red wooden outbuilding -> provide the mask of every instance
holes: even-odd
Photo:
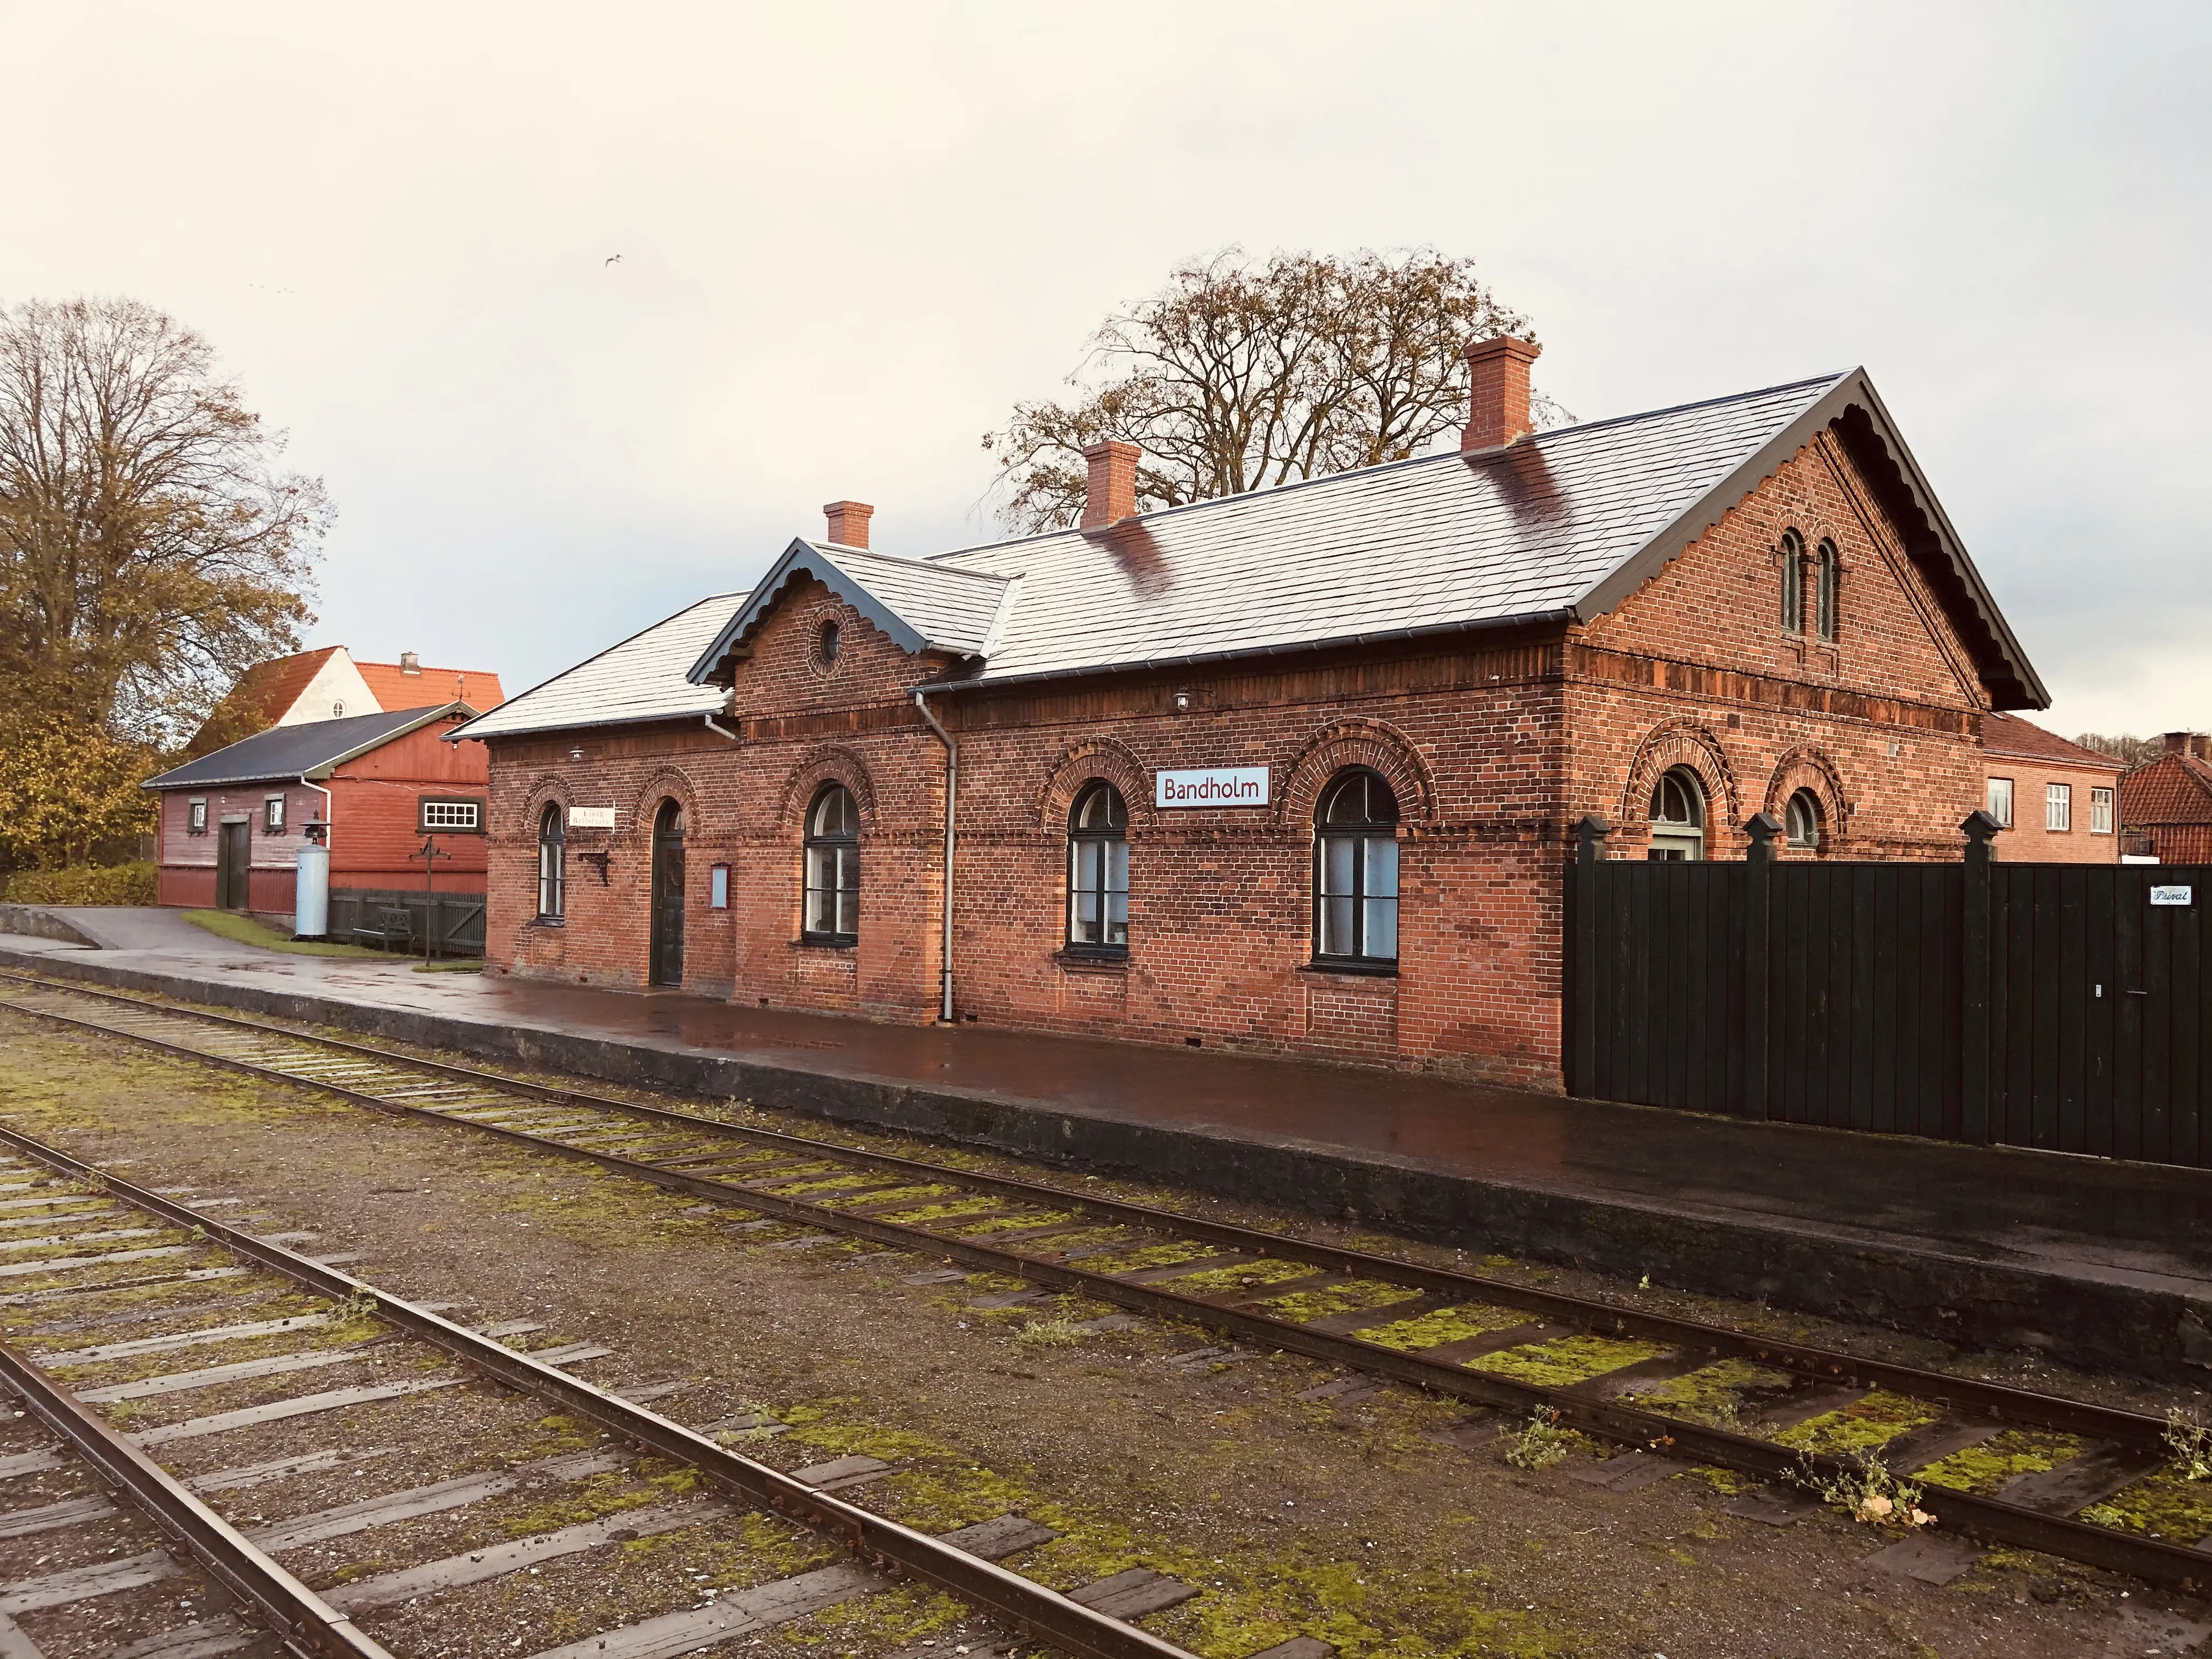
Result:
[[[440,939],[457,947],[481,944],[487,760],[482,746],[443,742],[446,734],[479,711],[459,701],[438,706],[276,726],[148,780],[161,797],[157,901],[161,905],[250,912],[291,926],[297,853],[310,822],[324,825],[331,855],[331,935],[344,939],[388,906],[410,909],[418,939],[429,912],[435,912]],[[422,848],[433,837],[438,855],[426,878]]]

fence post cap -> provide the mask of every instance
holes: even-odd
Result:
[[[1578,840],[1602,840],[1610,835],[1613,827],[1607,820],[1597,814],[1593,813],[1583,817],[1571,826],[1572,832]]]
[[[1784,833],[1784,824],[1771,813],[1762,810],[1747,820],[1744,826],[1745,832],[1755,842],[1765,842]]]
[[[1988,842],[2002,830],[2004,825],[1984,809],[1977,808],[1967,815],[1959,826],[1971,842],[1978,843]]]

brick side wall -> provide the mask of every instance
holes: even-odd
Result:
[[[2065,766],[2048,759],[1990,753],[1983,757],[1986,778],[2008,778],[2013,783],[2014,821],[2012,828],[1996,836],[1992,844],[1994,855],[2002,860],[2041,862],[2117,863],[2120,854],[2118,767]],[[2069,789],[2069,829],[2051,829],[2048,787],[2055,783]],[[2106,833],[2093,830],[2093,791],[2111,790],[2113,800]]]
[[[1692,764],[1708,783],[1713,855],[1741,856],[1742,819],[1813,789],[1827,832],[1817,857],[1958,857],[1960,820],[1982,800],[1981,695],[1965,654],[1841,453],[1818,440],[1612,614],[1584,629],[1498,635],[1175,673],[1130,673],[1033,689],[937,692],[932,702],[960,742],[959,855],[953,928],[959,1018],[1006,1026],[1316,1054],[1558,1087],[1560,873],[1569,823],[1593,811],[1617,823],[1616,854],[1641,856],[1651,780],[1668,764]],[[921,1021],[937,1013],[945,751],[913,709],[910,691],[945,665],[905,654],[820,585],[803,580],[781,598],[734,675],[735,743],[689,723],[494,741],[488,954],[514,973],[635,986],[647,978],[651,823],[665,799],[686,811],[686,984],[749,1001]],[[1322,787],[1352,763],[1381,771],[1401,800],[1401,960],[1395,977],[1311,968],[1312,814]],[[1064,950],[1067,811],[1091,778],[1114,781],[1130,806],[1130,945],[1126,963],[1073,958]],[[799,943],[802,818],[817,786],[832,779],[853,790],[863,822],[860,942],[845,949]],[[1839,637],[1832,647],[1782,633],[1775,550],[1786,527],[1843,555]],[[1266,766],[1273,798],[1265,809],[1154,809],[1152,774],[1164,768]],[[558,926],[536,919],[537,825],[546,805],[613,808],[614,830],[569,830],[566,915]],[[708,907],[714,865],[731,866],[730,908]],[[842,624],[839,661],[821,660],[822,623]]]

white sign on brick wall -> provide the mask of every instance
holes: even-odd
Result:
[[[1164,770],[1156,773],[1156,808],[1263,807],[1269,804],[1271,774],[1267,767]]]
[[[572,806],[567,811],[567,823],[570,829],[611,830],[615,827],[615,809],[611,806]]]

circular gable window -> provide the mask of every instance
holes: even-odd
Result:
[[[339,718],[344,715],[345,706],[343,701],[335,701],[331,706],[331,714],[333,718]]]
[[[834,667],[838,661],[842,647],[842,629],[839,621],[830,619],[821,624],[817,639],[817,658],[822,665],[826,668]]]

